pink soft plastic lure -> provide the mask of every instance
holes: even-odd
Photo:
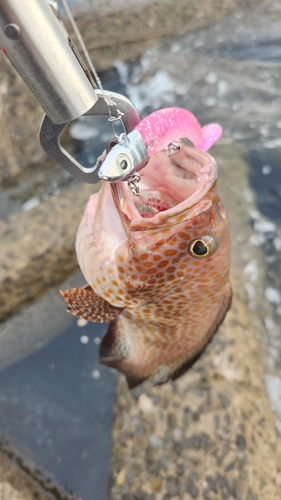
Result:
[[[163,149],[169,144],[178,139],[183,138],[189,139],[198,150],[206,151],[219,139],[222,134],[222,129],[220,125],[212,123],[201,128],[200,124],[194,115],[190,111],[180,108],[166,108],[153,113],[138,123],[135,128],[141,135],[146,145],[149,156]]]
[[[206,152],[222,135],[222,127],[218,124],[212,123],[201,128],[200,124],[196,118],[190,111],[180,108],[166,108],[153,113],[138,123],[134,130],[125,137],[122,137],[118,144],[112,148],[106,157],[99,171],[100,178],[114,182],[126,178],[130,175],[144,166],[148,162],[148,157],[158,152],[166,147],[171,143],[182,138],[186,138],[192,142],[195,148]]]

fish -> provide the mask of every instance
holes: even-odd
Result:
[[[185,138],[191,141],[195,147],[203,151],[207,151],[220,137],[222,133],[222,127],[216,123],[209,124],[201,128],[200,124],[194,115],[186,109],[173,107],[158,110],[142,120],[137,124],[133,131],[126,135],[122,134],[117,143],[109,152],[99,168],[98,175],[101,179],[113,182],[119,181],[120,179],[125,180],[131,175],[144,167],[148,161],[150,156],[167,147],[168,145],[181,138]]]
[[[124,374],[130,390],[148,379],[156,386],[176,379],[190,369],[204,351],[218,329],[231,305],[232,291],[229,279],[230,257],[230,231],[226,212],[220,200],[217,187],[218,169],[215,159],[206,152],[181,142],[181,146],[175,155],[168,155],[166,150],[152,151],[146,164],[139,172],[139,182],[140,196],[134,195],[127,182],[113,182],[103,181],[99,192],[91,196],[77,232],[76,243],[77,258],[87,284],[84,288],[72,288],[61,293],[69,308],[69,312],[88,321],[109,322],[107,331],[100,343],[99,359],[102,364],[114,368]],[[182,131],[170,131],[161,146],[182,135]]]

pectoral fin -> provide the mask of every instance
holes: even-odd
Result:
[[[135,373],[134,366],[127,362],[127,358],[130,352],[130,347],[126,341],[126,337],[121,326],[118,323],[121,318],[117,318],[110,323],[107,334],[102,339],[99,351],[99,361],[104,364],[122,372],[126,377],[129,389],[131,389],[142,383],[147,378]]]
[[[86,319],[87,321],[94,322],[107,322],[113,319],[124,310],[123,308],[115,307],[94,292],[94,291],[89,284],[83,288],[74,288],[63,291],[60,292],[69,307],[68,312],[80,318]]]

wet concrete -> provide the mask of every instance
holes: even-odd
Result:
[[[17,317],[11,319],[1,332],[3,349],[1,353],[2,365],[6,362],[7,368],[0,371],[0,443],[7,456],[11,451],[21,458],[21,468],[48,492],[59,498],[72,498],[71,490],[75,498],[107,500],[109,462],[111,446],[112,408],[115,397],[116,374],[97,364],[99,342],[107,327],[103,324],[88,325],[65,313],[65,305],[56,289],[56,297],[48,295],[37,304]],[[6,337],[13,331],[13,341],[19,344],[17,349],[9,356]],[[49,316],[57,313],[51,324],[40,312],[45,310]],[[78,285],[82,281],[79,275],[71,279]],[[63,289],[71,286],[69,282],[64,284]],[[23,358],[15,362],[16,352],[18,358]],[[38,332],[35,325],[40,325]],[[32,455],[32,466],[29,459]]]

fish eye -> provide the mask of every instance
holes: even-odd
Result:
[[[128,162],[126,160],[122,160],[120,163],[120,167],[122,170],[126,170],[128,166]]]
[[[207,257],[214,253],[214,252],[217,248],[217,244],[215,240],[212,236],[203,236],[202,237],[195,240],[190,243],[188,250],[191,256],[195,258],[202,258]]]
[[[118,168],[121,173],[125,174],[129,172],[130,172],[131,167],[131,163],[129,160],[129,158],[124,157],[125,155],[120,156],[120,158],[118,158]]]

